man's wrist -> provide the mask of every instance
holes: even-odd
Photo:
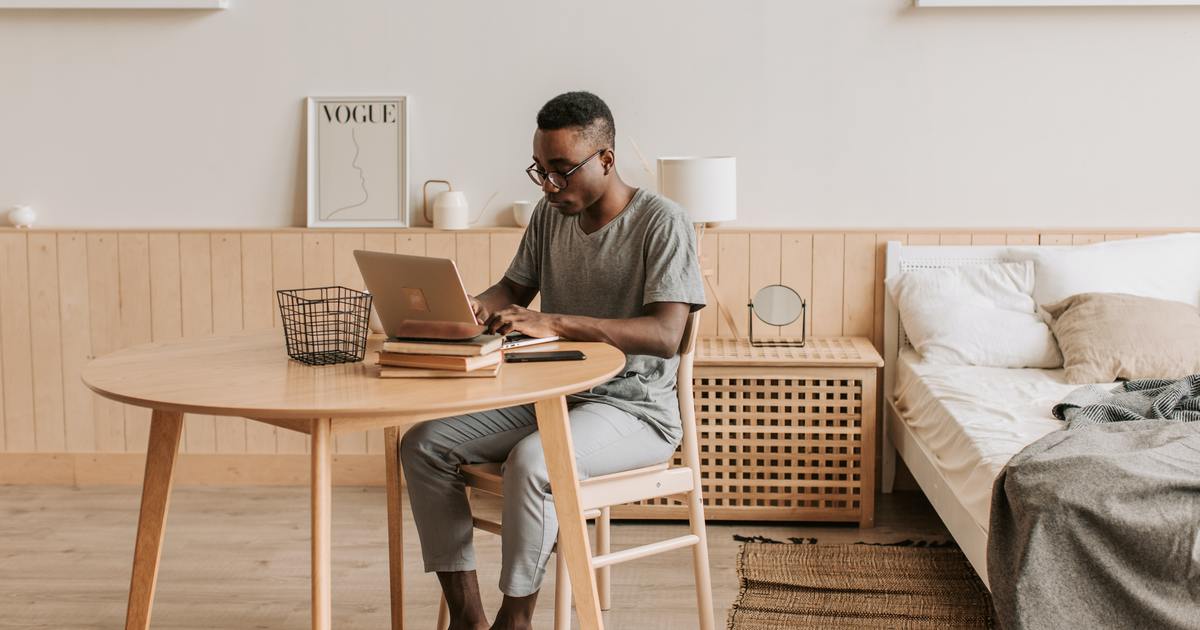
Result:
[[[560,314],[551,314],[550,316],[549,327],[554,336],[565,338],[569,337],[567,330],[569,323],[567,319],[568,316]]]

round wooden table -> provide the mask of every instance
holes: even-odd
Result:
[[[392,610],[392,628],[403,627],[401,522],[396,428],[434,418],[534,402],[560,526],[559,545],[567,563],[581,629],[603,627],[583,515],[578,498],[578,480],[564,397],[604,382],[625,367],[622,352],[604,343],[554,343],[552,349],[581,350],[588,358],[582,361],[504,364],[496,378],[440,379],[382,379],[373,363],[383,338],[370,338],[365,362],[314,367],[288,359],[280,331],[231,336],[200,338],[133,346],[93,360],[83,371],[83,381],[100,396],[153,409],[125,628],[148,628],[173,471],[185,413],[244,417],[312,435],[312,628],[326,630],[331,627],[330,533],[331,515],[331,434],[385,427]],[[529,350],[551,349],[549,345]]]

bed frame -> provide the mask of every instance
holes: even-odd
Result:
[[[934,457],[927,447],[909,428],[897,409],[894,398],[895,366],[901,348],[909,345],[901,324],[897,307],[888,295],[884,307],[884,358],[886,367],[884,373],[885,422],[882,443],[882,492],[891,494],[894,483],[896,454],[900,456],[950,532],[985,584],[988,584],[986,558],[987,533],[972,518],[957,495],[952,492],[945,478],[933,463]],[[907,271],[995,263],[1007,260],[1008,246],[907,246],[899,242],[887,242],[885,279]]]

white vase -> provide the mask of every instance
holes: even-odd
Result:
[[[8,214],[8,218],[12,225],[19,228],[29,228],[36,222],[37,216],[36,212],[28,205],[14,207]]]
[[[534,202],[522,200],[513,202],[512,207],[512,211],[514,220],[518,226],[525,227],[528,225],[531,219],[535,205]]]
[[[447,191],[439,194],[436,198],[433,205],[432,219],[433,227],[440,230],[458,230],[467,229],[470,223],[469,208],[465,193],[461,191]]]

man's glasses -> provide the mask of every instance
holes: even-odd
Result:
[[[564,173],[554,172],[547,172],[538,168],[536,162],[529,167],[525,171],[533,183],[542,188],[547,182],[556,189],[561,190],[566,188],[568,183],[567,178],[577,171],[588,162],[605,151],[607,149],[600,149],[592,154],[587,158]]]

